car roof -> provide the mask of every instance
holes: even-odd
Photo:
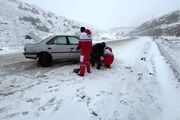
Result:
[[[58,36],[62,36],[73,37],[78,37],[75,35],[53,35],[54,37]]]
[[[67,37],[65,36],[70,37],[75,37],[80,38],[78,36],[74,35],[53,35],[51,36],[50,36],[44,39],[43,41],[47,41],[50,40],[55,37],[60,36],[65,37],[63,36]]]
[[[55,37],[60,36],[65,37],[63,36],[67,37],[65,36],[70,37],[79,37],[75,35],[53,35],[51,36],[50,36],[44,39],[51,39]]]

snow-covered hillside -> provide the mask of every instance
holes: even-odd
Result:
[[[52,12],[48,12],[41,9],[33,5],[28,4],[20,1],[18,0],[0,0],[0,6],[1,4],[0,11],[0,47],[19,46],[23,45],[28,42],[32,42],[24,39],[25,35],[31,32],[37,35],[42,38],[52,34],[77,34],[75,33],[79,31],[80,26],[85,25],[78,22],[59,16],[54,15]],[[92,31],[96,32],[95,30]]]
[[[119,32],[120,34],[125,35],[134,30],[136,28],[134,27],[113,27],[115,28],[111,28],[111,31]]]
[[[99,40],[104,41],[102,40],[106,41],[119,40],[123,38],[128,37],[127,34],[134,29],[136,28],[130,27],[118,27],[116,28],[111,28],[110,30],[106,31],[99,31],[98,34],[96,34],[95,40]]]
[[[27,40],[26,41],[25,36],[30,33],[33,33],[41,38],[44,38],[50,35],[61,34],[66,34],[77,35],[81,26],[85,26],[91,29],[93,33],[93,39],[94,41],[105,40],[111,40],[118,39],[122,38],[122,34],[119,33],[121,32],[114,31],[110,31],[106,32],[96,28],[96,27],[75,21],[67,19],[67,18],[59,16],[56,15],[51,12],[45,11],[38,7],[21,1],[19,0],[0,0],[0,6],[1,4],[0,11],[0,54],[10,53],[23,52],[23,45],[27,43],[31,43],[35,41],[33,40]]]
[[[172,12],[168,14],[158,18],[154,19],[151,20],[144,23],[136,29],[129,34],[133,35],[150,36],[163,36],[161,35],[168,36],[180,36],[180,10],[174,12]]]
[[[122,32],[110,31],[101,31],[103,32],[98,32],[96,35],[96,37],[94,37],[94,40],[99,41],[108,41],[115,40],[119,40],[123,37],[125,37],[125,35],[123,34],[120,33]]]
[[[62,66],[62,64],[57,64],[51,67],[47,68],[36,67],[35,62],[23,62],[3,65],[1,59],[0,72],[0,119],[3,120],[180,120],[180,88],[177,82],[177,78],[174,76],[172,68],[167,63],[165,58],[161,54],[155,42],[149,37],[138,38],[140,39],[121,41],[108,44],[113,47],[115,59],[111,69],[102,68],[102,70],[96,70],[94,67],[91,74],[86,73],[85,77],[80,77],[73,73],[71,69],[79,67],[79,64]]]

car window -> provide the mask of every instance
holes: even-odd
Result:
[[[46,43],[49,45],[55,44],[58,45],[67,45],[67,40],[65,36],[60,36],[56,37]]]
[[[70,44],[75,45],[77,45],[79,43],[79,39],[75,37],[68,37],[69,39]]]
[[[66,45],[67,44],[66,37],[63,37],[62,36],[54,38],[54,44],[59,45]]]

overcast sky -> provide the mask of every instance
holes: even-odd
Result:
[[[136,26],[152,18],[154,18],[175,10],[179,9],[180,11],[180,0],[21,0],[31,3],[40,7],[44,9],[52,12],[58,15],[62,16],[78,21],[92,25],[100,28],[107,29],[114,27],[127,27]]]

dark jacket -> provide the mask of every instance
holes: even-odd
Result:
[[[95,44],[92,48],[91,57],[96,58],[94,59],[99,59],[102,55],[103,57],[105,45],[102,43],[99,43]]]

